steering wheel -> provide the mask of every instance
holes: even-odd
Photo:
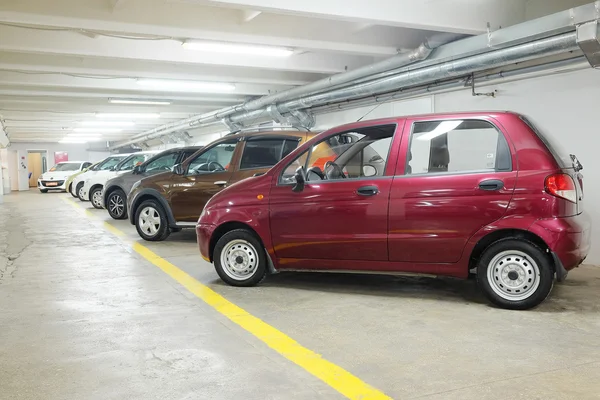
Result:
[[[212,161],[208,163],[208,169],[210,172],[225,171],[225,169],[222,165],[215,161]],[[216,168],[211,168],[211,166],[214,167]]]
[[[343,169],[333,161],[327,161],[324,166],[325,174],[327,177],[327,179],[345,179],[347,178],[343,171]]]
[[[311,173],[314,174],[319,177],[320,180],[325,180],[326,178],[324,174],[318,166],[314,166],[310,168],[309,168],[307,172],[307,176],[310,176]]]

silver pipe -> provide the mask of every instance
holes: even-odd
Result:
[[[378,93],[390,92],[401,88],[416,86],[439,80],[445,80],[455,77],[468,75],[485,69],[491,66],[498,67],[526,61],[545,56],[549,56],[578,50],[577,33],[568,33],[553,37],[515,46],[507,49],[482,54],[438,65],[418,69],[401,74],[349,87],[310,96],[286,102],[277,106],[280,112],[285,113],[293,110],[304,109],[319,105],[364,97]],[[244,114],[232,116],[232,121],[237,122],[247,119]]]

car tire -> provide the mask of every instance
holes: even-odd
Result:
[[[127,218],[127,201],[125,193],[121,189],[116,189],[110,193],[107,197],[106,203],[106,207],[110,216],[114,219],[118,220]]]
[[[48,189],[40,189],[40,192],[44,194],[47,193],[48,193]]]
[[[92,189],[90,193],[90,200],[92,203],[93,207],[97,209],[101,209],[103,208],[102,203],[103,203],[102,198],[102,190],[101,186],[96,188]]]
[[[267,272],[267,261],[265,251],[260,241],[253,232],[243,229],[237,229],[229,232],[222,236],[217,242],[214,251],[214,265],[218,274],[223,281],[232,286],[245,287],[253,286],[258,284],[265,279]]]
[[[78,196],[72,193],[72,184],[70,184],[67,190],[68,193],[73,197],[77,198]]]
[[[532,308],[543,302],[551,292],[554,282],[554,268],[551,260],[545,252],[535,244],[523,239],[504,239],[491,244],[483,253],[479,260],[477,270],[477,279],[479,286],[488,299],[494,304],[505,309],[524,310]]]
[[[171,232],[168,225],[168,220],[164,208],[155,200],[147,200],[138,206],[135,212],[135,219],[134,219],[137,232],[144,240],[151,241],[162,241],[168,238]]]
[[[81,182],[77,185],[76,190],[77,196],[79,199],[81,202],[89,201],[83,197],[83,190],[84,184],[85,183]]]

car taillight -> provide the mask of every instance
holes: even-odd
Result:
[[[555,174],[547,177],[545,181],[545,188],[546,192],[552,195],[569,201],[573,203],[577,203],[577,194],[574,181],[570,175],[566,174]]]

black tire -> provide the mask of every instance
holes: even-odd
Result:
[[[168,238],[171,232],[168,225],[168,220],[165,211],[158,201],[154,200],[147,200],[140,204],[135,211],[135,218],[134,220],[137,232],[144,240],[151,241],[162,241]],[[151,232],[149,227],[145,227],[141,225],[140,218],[141,215],[146,209],[155,210],[159,221],[159,225],[154,233]]]
[[[47,193],[48,193],[48,189],[40,189],[40,192],[44,194]]]
[[[267,272],[267,261],[264,248],[259,240],[254,233],[244,229],[237,229],[229,232],[222,236],[217,242],[214,251],[214,265],[218,274],[223,281],[232,286],[243,287],[255,286],[265,279]],[[235,246],[239,246],[240,257],[243,263],[250,261],[250,264],[254,266],[250,274],[245,278],[242,277],[234,278],[234,274],[230,269],[225,270],[226,267],[221,264],[221,256],[224,251],[228,251],[227,247],[233,246],[235,252]],[[256,260],[252,259],[252,254],[256,255]],[[246,254],[245,248],[250,251]]]
[[[91,202],[94,208],[98,209],[102,209],[102,187],[96,187],[91,190],[89,195],[90,199]],[[96,201],[94,201],[95,197],[96,195],[97,197]]]
[[[554,269],[552,261],[545,252],[536,245],[526,240],[510,238],[498,241],[490,245],[483,253],[479,260],[477,270],[477,279],[479,287],[490,301],[494,304],[505,309],[520,310],[531,309],[544,301],[551,291],[554,283]]]
[[[81,191],[84,185],[84,182],[79,182],[76,188],[77,198],[79,198],[79,200],[83,202],[88,201],[87,199],[83,198],[82,194],[81,196]]]
[[[118,220],[127,218],[127,198],[124,192],[120,189],[116,189],[109,194],[106,198],[106,207],[110,216],[114,219]]]

